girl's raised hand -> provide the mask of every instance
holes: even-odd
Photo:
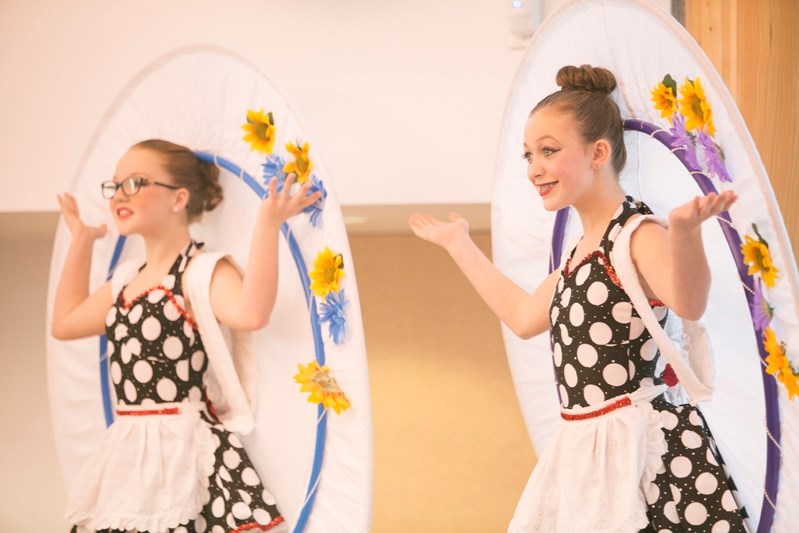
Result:
[[[714,217],[720,213],[726,211],[737,200],[737,196],[733,191],[727,190],[719,194],[711,193],[706,196],[698,196],[686,203],[673,209],[669,214],[669,224],[671,228],[686,230],[691,230],[696,228],[709,218]]]
[[[447,250],[451,250],[454,246],[468,238],[469,227],[468,222],[456,213],[451,213],[449,222],[441,221],[430,215],[415,213],[409,219],[409,224],[412,230],[418,237],[440,246]]]
[[[79,212],[75,198],[67,192],[62,195],[57,195],[57,200],[66,224],[72,235],[73,239],[85,235],[94,240],[103,237],[106,233],[108,227],[104,224],[97,226],[87,226],[80,218]]]
[[[321,199],[321,190],[308,194],[311,183],[310,179],[301,185],[295,194],[291,195],[291,188],[296,178],[296,174],[292,173],[287,176],[281,191],[278,193],[277,178],[273,177],[268,184],[269,192],[267,197],[263,200],[261,208],[264,212],[269,224],[279,228],[285,221]]]

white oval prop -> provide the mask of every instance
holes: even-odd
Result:
[[[577,0],[558,9],[538,28],[521,63],[507,104],[496,164],[492,215],[494,259],[500,269],[526,289],[532,290],[572,247],[580,232],[579,221],[566,210],[557,214],[546,212],[527,178],[522,153],[523,128],[530,111],[544,96],[558,89],[554,76],[561,66],[588,64],[609,68],[620,83],[614,95],[625,119],[628,160],[621,178],[624,189],[664,216],[674,207],[701,193],[733,189],[740,198],[730,211],[702,228],[713,276],[710,305],[703,319],[709,330],[715,356],[715,390],[712,400],[700,404],[739,490],[739,494],[757,531],[788,531],[799,522],[799,431],[799,398],[789,399],[790,382],[796,387],[796,372],[791,377],[790,362],[799,363],[799,280],[787,234],[767,176],[747,128],[722,81],[698,45],[670,14],[649,0]],[[524,342],[503,326],[509,362],[529,432],[538,453],[547,445],[559,417],[558,400],[547,335]],[[674,82],[674,96],[681,98],[683,87],[704,89],[703,99],[712,112],[713,135],[699,135],[677,106],[669,120],[653,100],[653,90],[668,74]],[[778,270],[752,267],[751,254],[768,254]]]
[[[101,286],[117,261],[144,256],[138,238],[117,238],[106,200],[100,194],[100,182],[112,177],[117,161],[132,144],[150,138],[161,138],[188,146],[202,158],[216,161],[226,199],[191,229],[194,239],[205,242],[207,250],[229,252],[240,265],[245,266],[256,212],[271,175],[285,179],[284,164],[294,160],[285,145],[309,143],[313,188],[325,191],[324,199],[284,224],[280,250],[280,271],[277,301],[269,325],[254,335],[257,366],[255,430],[242,439],[252,460],[293,532],[365,532],[370,530],[373,462],[370,401],[365,349],[357,285],[342,215],[316,146],[306,136],[288,102],[264,75],[242,58],[221,49],[193,47],[166,55],[133,78],[104,117],[87,149],[70,192],[76,197],[83,219],[92,225],[108,224],[110,234],[95,244],[90,288]],[[113,418],[103,341],[95,338],[63,342],[48,338],[48,384],[60,465],[67,485]],[[295,379],[300,365],[326,365],[351,405],[339,413],[311,404]],[[311,292],[309,275],[319,254],[327,249],[344,260],[340,290],[321,297]],[[276,140],[272,154],[259,152],[243,139],[249,111],[271,113]],[[50,274],[49,310],[71,237],[62,222],[57,232]]]

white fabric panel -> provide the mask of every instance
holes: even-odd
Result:
[[[150,138],[162,138],[225,157],[260,180],[265,155],[251,151],[242,138],[247,109],[270,111],[274,114],[277,139],[274,152],[291,161],[284,147],[286,142],[309,141],[316,175],[322,180],[328,193],[320,228],[313,228],[304,212],[289,222],[310,272],[317,254],[326,246],[344,255],[345,277],[342,286],[350,303],[347,309],[348,336],[343,346],[334,346],[325,324],[322,328],[327,364],[353,406],[339,415],[328,413],[327,441],[316,501],[304,532],[369,532],[371,521],[373,462],[370,401],[365,347],[356,279],[341,211],[318,149],[300,126],[295,111],[269,80],[243,59],[222,49],[195,47],[172,52],[133,78],[107,113],[87,151],[71,192],[76,196],[83,218],[91,224],[107,223],[110,234],[96,244],[91,279],[93,288],[103,284],[117,235],[105,200],[100,196],[99,183],[111,177],[118,159],[133,143]],[[284,238],[280,243],[280,277],[277,300],[269,325],[254,335],[259,370],[256,391],[256,430],[241,440],[292,530],[306,496],[314,452],[317,410],[293,379],[298,363],[307,364],[315,358],[309,315],[298,271]],[[48,334],[48,379],[57,446],[64,479],[68,484],[105,427],[97,366],[98,342],[96,338],[67,342],[54,341]],[[259,200],[244,182],[224,170],[220,176],[226,199],[191,230],[194,238],[205,242],[207,250],[229,252],[240,265],[246,265],[252,227]],[[71,238],[62,223],[58,229],[51,268],[49,306]],[[133,237],[126,243],[122,259],[142,256],[141,242]]]
[[[799,281],[787,235],[770,183],[747,129],[729,93],[703,52],[682,26],[654,2],[646,0],[575,0],[565,5],[546,19],[534,36],[518,70],[507,103],[495,170],[495,186],[492,210],[494,261],[500,269],[522,286],[531,290],[547,274],[554,213],[544,212],[532,186],[528,183],[522,153],[523,128],[530,111],[541,98],[558,89],[554,81],[557,70],[567,64],[605,66],[615,74],[620,86],[614,94],[625,118],[638,118],[669,128],[651,101],[651,89],[669,73],[681,85],[686,78],[701,79],[717,130],[714,140],[724,149],[726,166],[734,180],[730,185],[713,181],[718,190],[733,188],[740,198],[729,213],[742,240],[756,223],[782,275],[766,296],[776,311],[772,326],[794,361],[799,361]],[[718,224],[708,222],[702,229],[713,274],[711,302],[703,320],[708,326],[715,354],[715,392],[712,400],[701,404],[755,526],[760,518],[765,476],[767,435],[762,368],[748,307],[734,261]],[[558,419],[557,400],[547,335],[524,342],[504,328],[508,358],[527,426],[539,456],[548,443]],[[648,203],[659,215],[667,215],[669,210],[701,192],[680,162],[662,144],[640,133],[627,131],[628,162],[620,181],[630,194]],[[788,401],[783,385],[777,384],[782,430],[782,467],[774,530],[789,531],[789,524],[799,523],[796,504],[799,499],[796,422],[799,416],[798,401]],[[579,230],[579,222],[572,216],[563,246],[566,253]]]

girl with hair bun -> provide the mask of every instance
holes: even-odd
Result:
[[[271,531],[284,522],[273,499],[256,472],[236,433],[252,430],[252,381],[254,360],[242,332],[260,329],[267,324],[276,299],[278,268],[278,239],[282,223],[319,199],[319,193],[308,194],[309,181],[291,195],[294,176],[290,174],[280,193],[274,178],[257,214],[246,271],[242,273],[227,256],[201,251],[202,245],[191,238],[188,225],[222,201],[218,167],[199,160],[190,149],[164,140],[147,140],[134,145],[118,162],[114,178],[101,184],[120,235],[138,234],[144,239],[145,263],[120,263],[111,280],[90,294],[88,288],[93,242],[106,234],[106,226],[92,227],[81,220],[74,197],[62,194],[57,199],[72,240],[57,289],[52,320],[52,335],[63,340],[106,334],[110,373],[116,397],[116,419],[79,473],[70,491],[66,517],[74,532],[137,532]]]
[[[609,95],[617,85],[614,75],[607,69],[585,65],[561,67],[555,78],[561,89],[540,100],[528,117],[523,142],[528,178],[549,212],[572,206],[580,219],[584,233],[566,261],[529,294],[502,274],[469,238],[468,222],[453,212],[447,222],[417,212],[408,222],[416,235],[445,249],[495,314],[519,337],[529,338],[548,331],[551,335],[553,360],[561,405],[561,424],[533,472],[509,526],[509,532],[747,531],[746,513],[735,500],[736,490],[706,422],[696,406],[672,404],[663,394],[674,381],[674,373],[660,362],[662,356],[631,298],[615,271],[622,263],[621,245],[613,256],[614,243],[624,227],[633,230],[628,251],[649,308],[655,322],[664,325],[669,311],[689,321],[702,317],[709,297],[710,272],[702,243],[701,224],[729,208],[737,198],[731,191],[696,198],[668,213],[668,229],[643,216],[653,214],[645,204],[626,195],[618,180],[626,159],[621,112]]]

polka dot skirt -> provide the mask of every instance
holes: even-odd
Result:
[[[115,305],[109,310],[106,321],[111,378],[119,405],[145,405],[151,410],[154,404],[169,402],[208,402],[203,385],[203,376],[209,365],[200,336],[191,317],[186,313],[181,283],[183,273],[192,255],[202,245],[192,242],[178,258],[162,283],[126,303],[121,292]],[[267,531],[283,521],[272,496],[264,487],[238,437],[229,431],[208,411],[200,415],[210,427],[215,444],[215,467],[209,483],[210,498],[198,517],[169,531],[173,533],[218,533]]]
[[[628,197],[609,224],[599,248],[575,264],[573,256],[565,263],[550,309],[554,364],[561,404],[566,408],[594,406],[614,397],[633,392],[641,387],[662,384],[663,364],[657,347],[618,281],[609,259],[614,240],[629,217],[637,213],[651,214],[649,208]],[[735,485],[729,475],[711,433],[700,412],[689,405],[673,406],[661,396],[651,402],[662,419],[668,450],[664,458],[665,469],[657,475],[654,484],[646,496],[650,526],[646,531],[667,532],[695,531],[721,533],[746,531],[745,512],[736,501]],[[662,325],[669,310],[654,301],[653,309]]]

